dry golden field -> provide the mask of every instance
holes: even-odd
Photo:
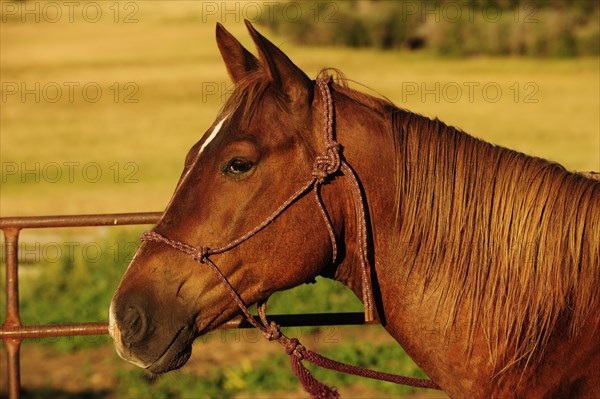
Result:
[[[0,65],[2,92],[0,119],[2,176],[0,212],[3,216],[162,210],[170,197],[182,167],[186,151],[212,123],[230,87],[214,38],[215,20],[221,20],[245,45],[254,49],[243,27],[244,7],[237,13],[208,15],[206,3],[153,1],[121,3],[97,2],[102,16],[93,24],[97,10],[75,5],[71,11],[64,5],[60,19],[41,3],[39,15],[14,13],[3,0]],[[473,58],[463,59],[440,59],[430,55],[362,49],[301,47],[276,36],[263,27],[262,31],[312,77],[325,65],[340,68],[351,78],[390,98],[399,106],[440,119],[488,141],[560,162],[573,170],[600,170],[599,65],[598,58],[568,59]]]

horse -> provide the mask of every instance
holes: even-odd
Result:
[[[425,373],[450,396],[458,398],[559,397],[600,397],[600,181],[567,170],[558,164],[488,143],[443,123],[394,106],[390,101],[349,88],[343,76],[328,68],[312,81],[287,55],[246,22],[259,54],[258,59],[219,23],[216,27],[216,42],[235,88],[211,127],[187,154],[182,175],[160,221],[144,239],[121,280],[110,305],[108,324],[120,357],[157,375],[183,366],[191,354],[191,342],[241,313],[230,291],[234,290],[243,306],[264,302],[272,293],[313,281],[318,275],[334,279],[348,286]],[[200,266],[198,261],[215,266],[215,274]],[[323,136],[329,127],[335,131],[335,138]]]

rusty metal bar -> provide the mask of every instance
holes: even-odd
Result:
[[[6,269],[6,313],[4,322],[0,327],[0,337],[6,346],[7,354],[7,368],[6,372],[9,398],[16,399],[20,398],[20,347],[22,339],[28,338],[72,335],[94,335],[107,333],[107,323],[67,324],[63,325],[21,326],[19,307],[18,272],[18,240],[20,229],[27,228],[70,227],[151,224],[157,223],[161,216],[161,212],[140,213],[102,214],[90,215],[72,215],[29,217],[8,217],[0,218],[0,227],[3,231],[5,239]]]
[[[21,339],[9,339],[4,341],[7,352],[7,361],[8,365],[7,370],[8,394],[10,399],[18,399],[20,396],[20,351]]]
[[[19,328],[21,325],[19,307],[18,261],[18,239],[20,230],[17,226],[3,229],[5,241],[6,277],[6,313],[4,322],[2,327],[13,328]],[[8,391],[10,399],[18,399],[20,395],[20,352],[21,338],[4,340],[7,352],[7,373]]]
[[[110,226],[117,225],[156,224],[162,215],[162,212],[145,212],[143,213],[129,213],[107,214],[73,215],[43,216],[21,217],[6,217],[0,218],[0,229],[15,228],[39,228],[62,227]]]
[[[20,320],[19,307],[18,272],[18,238],[20,229],[17,226],[3,229],[5,241],[6,267],[6,315],[5,324],[11,326],[18,326],[21,324]]]
[[[108,323],[104,322],[93,322],[91,323],[77,323],[57,324],[35,325],[27,325],[15,327],[3,326],[0,330],[0,339],[24,339],[52,337],[72,336],[99,335],[108,334]]]

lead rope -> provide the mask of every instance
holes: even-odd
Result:
[[[238,294],[217,266],[209,257],[230,250],[255,235],[272,222],[297,200],[312,189],[317,206],[326,226],[332,244],[332,264],[337,260],[337,242],[333,226],[321,199],[320,186],[333,174],[339,171],[350,181],[351,191],[355,199],[355,208],[357,220],[358,255],[361,267],[363,304],[365,309],[365,322],[369,323],[374,321],[374,303],[368,258],[368,249],[365,205],[362,192],[356,174],[340,156],[341,146],[333,138],[333,104],[327,80],[316,79],[325,103],[324,120],[324,136],[326,145],[323,153],[316,157],[311,179],[261,223],[240,237],[218,248],[210,248],[202,246],[194,246],[168,238],[154,231],[143,232],[141,241],[161,242],[189,255],[196,261],[209,266],[236,303],[249,323],[259,330],[267,340],[280,342],[290,357],[291,368],[305,389],[313,398],[326,399],[339,398],[339,392],[318,381],[303,364],[301,360],[306,360],[317,366],[354,375],[422,388],[441,389],[436,383],[430,380],[407,377],[371,370],[335,361],[308,350],[295,338],[290,339],[281,332],[280,326],[266,318],[266,300],[259,303],[258,308],[260,323],[254,318]]]
[[[325,104],[324,113],[324,133],[326,145],[324,153],[317,157],[313,171],[313,177],[317,171],[320,184],[331,175],[340,169],[344,176],[350,180],[352,190],[355,200],[355,209],[357,220],[357,233],[359,258],[361,266],[362,288],[362,295],[364,310],[365,322],[369,323],[374,321],[374,304],[370,272],[370,266],[368,262],[368,248],[365,207],[362,192],[356,175],[346,162],[340,159],[340,145],[335,140],[333,134],[333,130],[334,111],[332,98],[328,83],[323,79],[317,79],[316,82],[321,92]],[[319,200],[319,206],[323,207]]]

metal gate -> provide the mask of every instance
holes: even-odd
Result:
[[[96,335],[108,334],[108,322],[73,323],[36,325],[22,325],[19,312],[19,263],[19,234],[22,229],[54,228],[96,226],[112,226],[156,224],[163,213],[157,212],[135,213],[26,217],[10,217],[0,218],[0,228],[3,232],[5,241],[5,265],[6,279],[5,283],[6,301],[5,319],[0,327],[0,336],[6,349],[7,367],[5,376],[8,386],[8,395],[10,399],[19,398],[21,385],[20,378],[20,346],[23,339],[50,337]],[[353,313],[329,313],[286,315],[277,315],[270,317],[282,326],[292,327],[336,325],[357,325],[364,324],[364,313],[351,312]],[[224,324],[220,329],[248,328],[253,327],[242,318],[236,318]]]

